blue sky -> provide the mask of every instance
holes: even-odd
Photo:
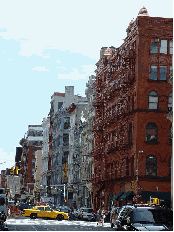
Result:
[[[0,163],[7,162],[4,164],[0,164],[0,170],[11,167],[14,163],[15,152],[20,140],[24,135],[27,130],[29,124],[41,124],[43,117],[47,116],[49,112],[51,95],[55,92],[65,92],[65,85],[70,85],[75,86],[75,94],[85,96],[85,88],[89,75],[95,74],[94,72],[96,68],[95,63],[98,61],[101,47],[113,46],[117,47],[121,45],[126,35],[126,29],[132,19],[137,17],[139,11],[144,5],[147,9],[150,17],[160,17],[173,18],[173,0],[164,1],[156,0],[131,0],[120,1],[116,0],[83,0],[68,0],[64,1],[58,0],[0,0],[0,102]]]

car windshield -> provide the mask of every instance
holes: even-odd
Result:
[[[135,223],[137,222],[142,223],[155,223],[155,222],[152,212],[148,210],[134,210],[131,215],[132,218],[132,222]]]

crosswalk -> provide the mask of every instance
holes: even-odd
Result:
[[[97,225],[97,222],[79,221],[71,221],[65,220],[59,221],[52,219],[47,220],[39,218],[40,219],[32,219],[28,218],[20,219],[10,218],[6,220],[8,226],[9,225],[69,225],[86,226],[99,227],[103,226],[101,224]],[[110,227],[110,223],[106,223],[105,222],[104,227]]]

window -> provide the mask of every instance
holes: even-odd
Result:
[[[70,126],[70,117],[65,117],[64,120],[64,129],[68,129]]]
[[[157,125],[154,123],[148,123],[146,127],[146,141],[149,142],[157,142]]]
[[[148,109],[153,109],[157,110],[158,108],[158,93],[155,91],[151,91],[149,94],[149,95]]]
[[[160,53],[163,54],[167,54],[167,40],[161,40],[160,43]]]
[[[158,43],[159,39],[151,39],[151,43],[150,52],[152,54],[157,54],[158,52]]]
[[[45,211],[51,211],[51,208],[47,207],[45,207]]]
[[[69,134],[63,134],[63,146],[69,146]]]
[[[160,80],[166,80],[167,76],[167,66],[160,66]]]
[[[35,156],[35,150],[32,150],[32,155]]]
[[[149,155],[148,157],[147,155],[146,162],[146,175],[151,176],[157,176],[157,160],[153,155]]]
[[[168,98],[168,111],[172,111],[172,93],[173,92],[169,93]]]
[[[170,54],[173,54],[173,40],[171,40],[170,43]]]
[[[170,71],[169,76],[170,80],[173,76],[173,66],[170,66]]]
[[[35,171],[35,168],[31,168],[33,169],[30,171],[32,171],[32,175],[34,175]]]
[[[170,125],[169,130],[169,143],[172,143],[172,125]]]
[[[36,165],[35,164],[36,159],[32,159],[32,165]]]
[[[37,210],[44,211],[44,207],[37,207]]]
[[[62,107],[63,103],[64,102],[58,102],[58,110]]]
[[[150,79],[155,80],[157,80],[157,66],[150,66]]]

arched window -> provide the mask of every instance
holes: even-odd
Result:
[[[151,91],[149,94],[149,95],[148,109],[153,109],[157,110],[158,108],[158,93],[155,91]]]
[[[147,124],[146,129],[146,141],[149,142],[157,142],[157,125],[155,123],[151,123],[151,122]]]
[[[172,125],[170,125],[169,130],[169,143],[172,143]]]
[[[148,157],[147,155],[146,162],[146,175],[149,176],[157,176],[157,160],[153,155],[149,155]]]
[[[168,98],[168,111],[172,111],[172,93],[173,92],[169,93]]]

